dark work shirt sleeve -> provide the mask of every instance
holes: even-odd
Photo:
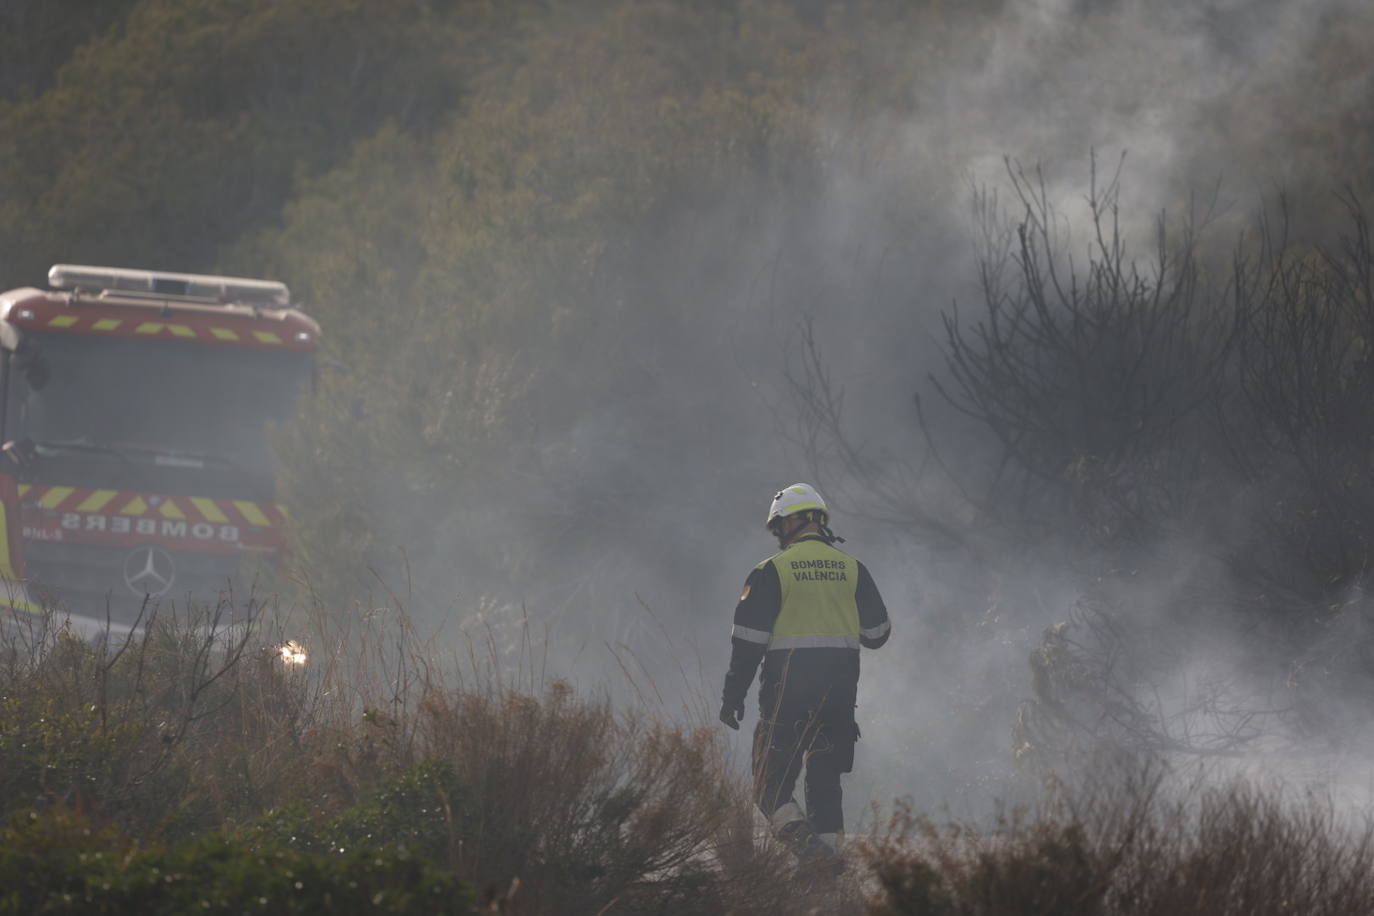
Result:
[[[876,649],[885,644],[891,634],[891,625],[884,602],[871,575],[863,564],[859,563],[858,584],[856,590],[856,602],[858,606],[860,619],[860,644],[867,648]]]
[[[769,562],[753,570],[750,574],[735,610],[730,667],[725,679],[723,699],[727,704],[741,704],[746,697],[772,636],[772,629],[780,610],[781,590],[776,568]]]

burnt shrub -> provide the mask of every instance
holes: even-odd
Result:
[[[1374,910],[1374,826],[1343,821],[1332,805],[1313,798],[1293,800],[1247,783],[1166,792],[1159,779],[1137,778],[1103,782],[1071,792],[1059,789],[1036,815],[1008,817],[989,830],[958,823],[941,825],[907,811],[898,811],[886,836],[867,842],[866,854],[879,887],[869,910],[875,916],[1202,916],[1279,916],[1283,914],[1347,914]]]

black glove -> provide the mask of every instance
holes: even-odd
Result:
[[[719,715],[720,721],[734,730],[739,730],[740,722],[744,714],[744,702],[742,698],[732,701],[728,699],[724,700]]]

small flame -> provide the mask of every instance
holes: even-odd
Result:
[[[280,646],[280,653],[282,662],[290,666],[301,666],[305,665],[308,659],[307,653],[302,645],[293,639]]]

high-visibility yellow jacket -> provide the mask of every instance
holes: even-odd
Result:
[[[819,534],[808,534],[798,539],[751,571],[735,611],[730,672],[726,676],[724,699],[728,702],[742,702],[762,660],[761,706],[765,717],[781,703],[813,703],[823,697],[852,699],[858,684],[860,647],[879,648],[889,639],[891,627],[885,605],[868,570],[858,560],[833,546]]]

